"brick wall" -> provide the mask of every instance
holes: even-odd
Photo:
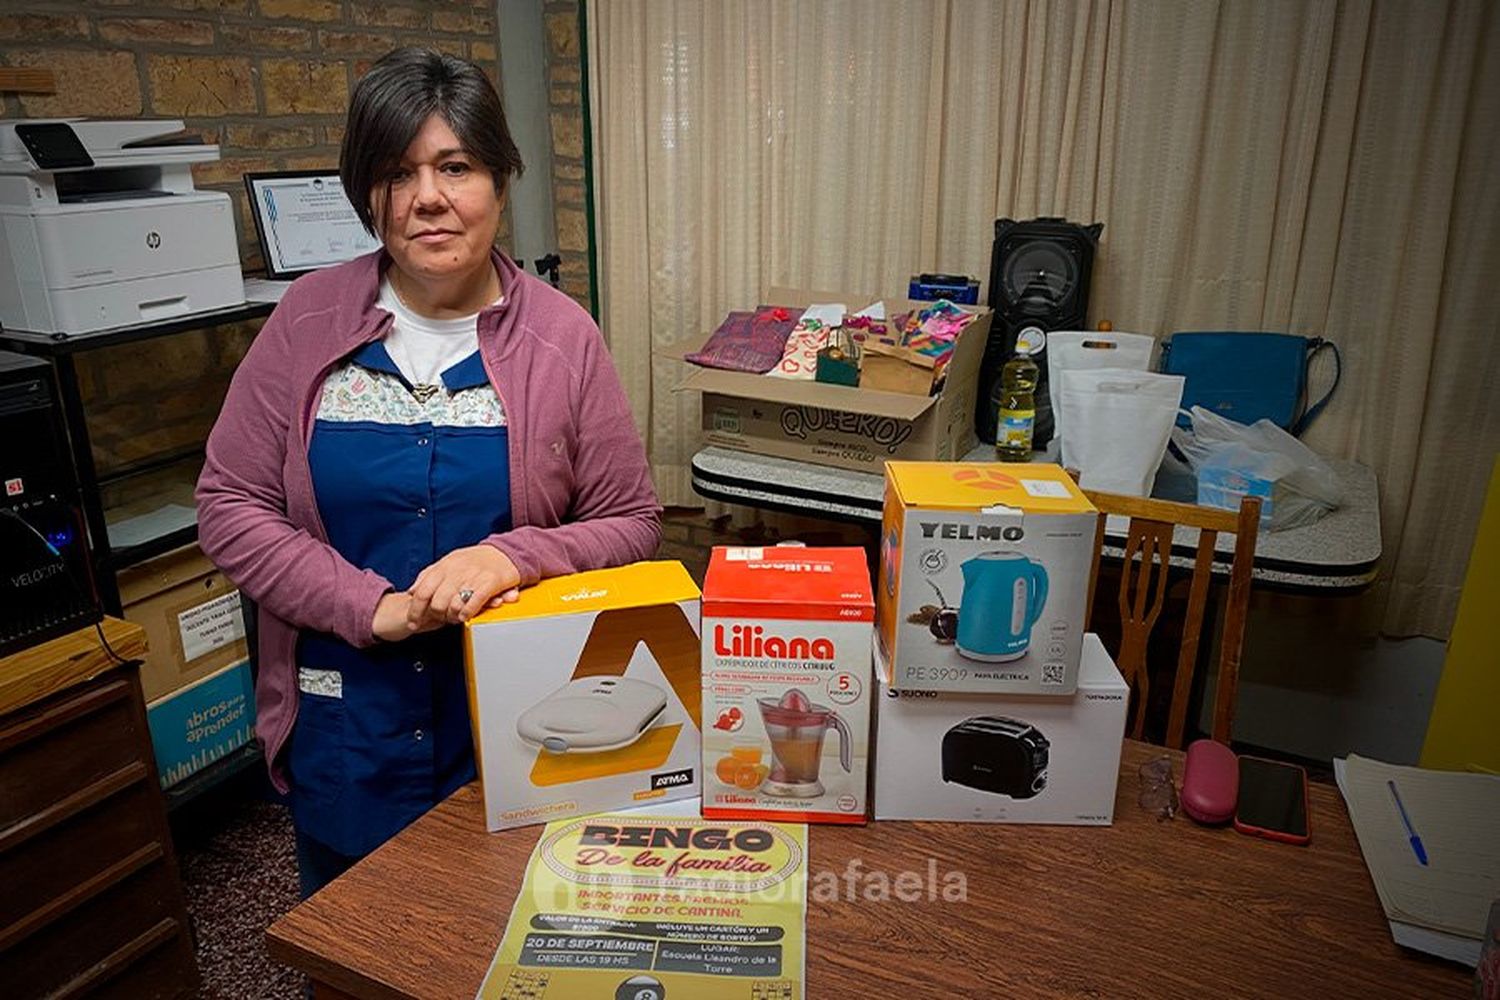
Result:
[[[221,160],[193,168],[197,187],[228,192],[234,200],[242,261],[249,272],[262,266],[241,175],[262,170],[336,167],[350,87],[376,58],[400,44],[423,44],[473,59],[498,82],[498,31],[493,0],[98,0],[87,3],[4,0],[0,4],[0,64],[53,69],[58,85],[54,95],[3,95],[3,117],[176,117],[221,147]],[[212,424],[230,377],[259,323],[181,335],[79,356],[79,376],[86,397],[96,460],[105,473],[158,455],[193,449]],[[180,494],[183,468],[121,482],[111,499],[122,502],[167,487]],[[502,220],[501,245],[509,244],[509,218]]]
[[[484,66],[498,85],[498,35],[493,0],[403,0],[393,3],[370,0],[94,0],[90,3],[7,0],[0,8],[0,61],[10,66],[43,66],[56,72],[56,95],[5,95],[5,117],[90,116],[179,118],[221,147],[221,160],[193,168],[198,187],[229,192],[235,200],[242,259],[248,271],[262,267],[241,180],[242,174],[266,170],[336,167],[350,87],[378,56],[402,44],[422,44],[469,58]]]
[[[544,8],[549,115],[552,149],[554,209],[559,253],[562,259],[560,281],[562,289],[587,308],[591,305],[586,200],[581,49],[577,0],[546,0]]]
[[[399,44],[426,44],[469,57],[497,78],[497,30],[491,0],[93,0],[89,3],[6,0],[0,7],[0,65],[50,67],[59,79],[56,95],[3,95],[4,117],[64,116],[179,117],[221,146],[223,160],[195,168],[198,186],[228,192],[235,198],[243,260],[250,271],[260,266],[240,177],[247,171],[336,166],[349,87],[377,56]],[[97,460],[105,472],[195,447],[208,432],[233,371],[260,324],[250,323],[81,354],[78,366]],[[546,64],[555,207],[563,289],[586,306],[590,304],[581,53],[577,0],[545,0]],[[659,557],[681,559],[700,583],[712,545],[769,543],[794,538],[813,544],[865,544],[870,534],[857,526],[777,515],[750,527],[736,528],[728,516],[710,517],[698,510],[674,509],[667,514]],[[123,480],[108,491],[111,504],[148,510],[164,493],[189,504],[195,463]],[[509,242],[505,219],[499,242]]]

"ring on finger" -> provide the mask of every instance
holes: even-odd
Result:
[[[472,600],[475,592],[471,589],[464,588],[459,591],[458,595],[462,602],[467,603]]]

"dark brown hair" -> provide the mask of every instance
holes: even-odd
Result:
[[[429,117],[436,113],[447,123],[467,151],[492,172],[497,194],[504,192],[510,177],[520,175],[524,166],[507,127],[501,101],[491,81],[478,66],[464,59],[420,47],[403,47],[384,55],[357,83],[352,94],[340,157],[340,175],[345,192],[366,230],[379,237],[378,220],[371,209],[372,193],[385,186],[405,151]]]

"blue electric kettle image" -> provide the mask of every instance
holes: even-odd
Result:
[[[1033,626],[1041,616],[1048,592],[1048,577],[1044,567],[1021,553],[1012,551],[991,551],[976,556],[962,563],[964,590],[959,609],[956,642],[957,652],[970,659],[988,662],[1010,661],[1027,653]]]

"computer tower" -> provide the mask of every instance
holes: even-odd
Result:
[[[92,579],[86,537],[77,501],[77,491],[50,368],[46,363],[17,354],[0,351],[0,439],[6,442],[0,453],[0,597],[0,654],[4,656],[100,620],[101,614]]]

